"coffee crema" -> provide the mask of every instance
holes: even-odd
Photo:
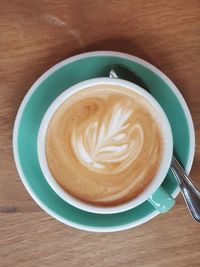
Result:
[[[105,85],[107,84],[89,87],[78,92],[69,97],[56,111],[53,116],[47,129],[46,142],[46,155],[49,168],[53,176],[60,186],[68,193],[84,202],[99,206],[112,206],[125,203],[139,195],[150,183],[158,171],[163,153],[163,137],[159,122],[158,114],[154,107],[143,97],[130,89],[117,85]]]

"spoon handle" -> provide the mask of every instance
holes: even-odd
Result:
[[[184,170],[174,156],[173,157],[171,165],[171,170],[175,177],[178,183],[184,198],[189,210],[190,210],[191,214],[196,221],[199,222],[200,222],[200,193],[199,191],[194,185]]]

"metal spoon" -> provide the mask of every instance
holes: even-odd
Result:
[[[200,222],[200,193],[198,189],[197,189],[189,177],[176,158],[173,156],[170,168],[180,188],[188,208],[193,218],[198,222]],[[122,65],[114,65],[116,66],[112,66],[109,73],[109,77],[114,78],[118,78],[130,81],[138,85],[143,88],[149,92],[147,85],[131,70],[128,68]]]

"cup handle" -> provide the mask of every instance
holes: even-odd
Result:
[[[161,213],[165,213],[169,211],[175,204],[175,200],[160,186],[157,190],[157,191],[152,194],[148,199],[149,202],[153,205],[155,209]]]

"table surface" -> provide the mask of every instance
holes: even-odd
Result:
[[[107,233],[103,234],[80,231],[64,225],[52,218],[40,209],[29,196],[21,182],[15,167],[12,151],[12,132],[14,120],[21,101],[34,81],[45,71],[54,64],[68,57],[82,52],[96,50],[113,50],[125,52],[138,56],[152,63],[168,75],[181,91],[189,106],[194,122],[196,137],[196,153],[191,175],[196,183],[200,186],[199,176],[200,172],[200,56],[200,2],[192,0],[157,1],[117,0],[113,1],[99,0],[65,0],[61,1],[35,0],[30,1],[22,0],[5,1],[0,0],[0,232],[0,266],[91,266],[99,267],[106,266],[135,266],[165,267],[172,266],[200,266],[200,226],[192,220],[180,195],[178,196],[176,206],[167,214],[159,216],[149,222],[134,229],[116,233]]]

